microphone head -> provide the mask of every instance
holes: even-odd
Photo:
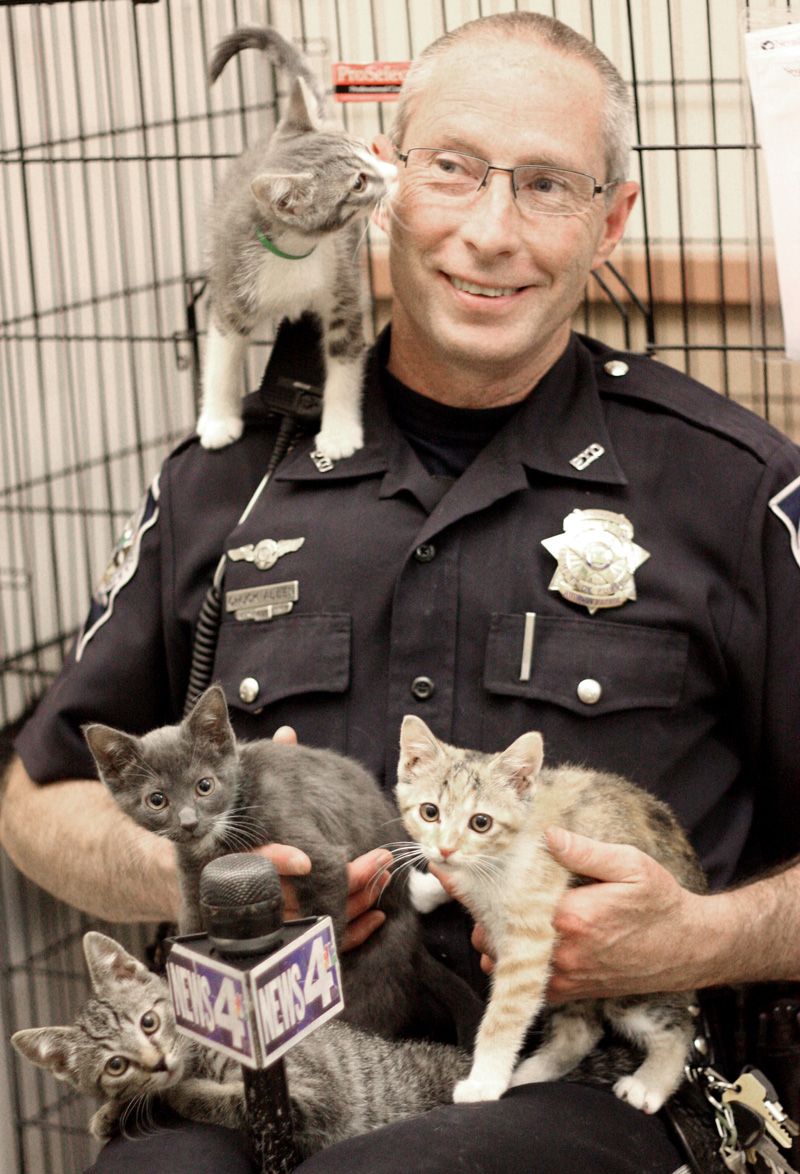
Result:
[[[271,861],[252,853],[232,853],[209,862],[201,873],[199,895],[201,917],[208,936],[222,951],[229,953],[255,953],[262,947],[263,941],[281,929],[283,922],[283,896],[277,871]]]

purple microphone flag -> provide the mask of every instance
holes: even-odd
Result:
[[[327,917],[314,919],[314,924],[251,970],[239,970],[225,962],[204,956],[191,948],[190,943],[175,942],[170,952],[166,969],[178,1030],[254,1069],[267,1067],[313,1030],[344,1009],[341,978],[332,923]]]

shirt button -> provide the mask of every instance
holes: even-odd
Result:
[[[434,683],[429,677],[423,676],[418,676],[413,681],[411,685],[411,692],[415,699],[419,701],[426,701],[433,695],[435,688]]]
[[[587,678],[580,681],[577,687],[577,695],[580,701],[588,705],[594,705],[599,701],[602,695],[602,688],[600,684],[597,680],[591,678]]]
[[[246,704],[252,704],[258,696],[260,691],[260,686],[258,681],[252,677],[246,677],[241,682],[238,690],[240,699]]]
[[[629,365],[624,361],[620,359],[613,359],[608,361],[604,365],[604,371],[609,375],[613,377],[620,377],[626,375],[629,370]]]
[[[436,553],[436,549],[434,545],[430,543],[423,543],[416,548],[414,556],[417,561],[421,563],[427,563],[432,561]]]

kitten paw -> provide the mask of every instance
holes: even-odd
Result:
[[[233,416],[218,418],[206,418],[201,414],[197,422],[196,431],[202,446],[207,449],[218,449],[226,446],[237,440],[242,435],[243,423],[240,417]]]
[[[317,435],[315,439],[316,451],[332,460],[344,459],[363,447],[363,431],[360,423],[350,425],[340,425],[335,428],[323,428]]]
[[[413,906],[419,913],[425,914],[430,912],[451,899],[437,878],[430,873],[422,873],[413,868],[409,874],[408,882],[410,899]]]
[[[613,1091],[618,1098],[628,1103],[633,1107],[642,1111],[647,1114],[655,1114],[662,1106],[666,1098],[657,1090],[650,1088],[634,1075],[629,1075],[618,1080],[614,1086]]]
[[[89,1132],[96,1140],[107,1141],[117,1133],[120,1113],[119,1107],[114,1101],[106,1103],[93,1114],[89,1123]]]
[[[485,1079],[469,1077],[458,1082],[455,1086],[453,1094],[453,1103],[471,1103],[497,1100],[506,1090],[508,1082],[495,1078]]]

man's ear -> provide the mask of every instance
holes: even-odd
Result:
[[[395,149],[393,144],[389,137],[382,133],[380,133],[373,138],[371,145],[371,150],[379,159],[390,163],[394,162],[395,156]]]
[[[639,184],[634,181],[625,181],[613,189],[612,198],[606,209],[602,233],[591,266],[592,270],[599,268],[609,257],[623,235],[627,221],[639,194]],[[603,195],[596,197],[599,201],[604,201]]]
[[[370,145],[373,153],[380,160],[387,163],[394,163],[396,157],[394,145],[389,137],[383,133],[379,133],[373,139]],[[383,198],[373,209],[371,215],[372,222],[384,232],[388,234],[390,226],[390,216],[388,208],[389,200]],[[389,198],[397,181],[396,176],[389,187]]]

